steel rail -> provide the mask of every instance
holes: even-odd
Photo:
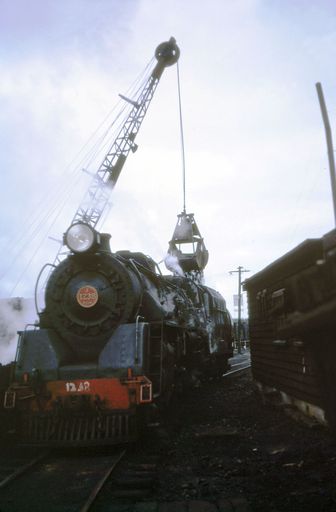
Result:
[[[8,476],[2,480],[0,482],[0,489],[4,488],[6,486],[11,482],[27,471],[32,467],[47,457],[50,453],[50,451],[48,451],[41,454],[35,458],[33,459],[28,463],[20,467]]]
[[[248,369],[251,368],[251,364],[249,364],[241,368],[227,372],[228,373],[223,374],[223,377],[226,377],[234,374]]]
[[[104,474],[104,475],[95,486],[93,490],[86,501],[84,505],[80,510],[80,512],[88,512],[90,509],[95,500],[113,471],[117,465],[124,456],[126,452],[126,450],[125,450],[121,452],[117,458]]]

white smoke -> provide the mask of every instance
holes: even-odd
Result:
[[[33,299],[13,298],[9,299],[0,299],[0,364],[6,364],[11,362],[14,360],[17,346],[18,335],[16,331],[23,330],[28,323],[35,323],[36,314]]]
[[[184,273],[180,265],[179,266],[178,258],[175,256],[168,253],[164,259],[164,263],[165,263],[167,269],[174,273],[176,275],[180,275],[178,276],[184,277]]]

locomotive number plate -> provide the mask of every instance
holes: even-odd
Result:
[[[77,392],[90,391],[90,382],[86,381],[81,381],[78,383],[70,382],[66,382],[65,385],[66,391],[69,392]]]
[[[82,307],[87,308],[93,307],[97,302],[98,300],[98,293],[97,289],[92,286],[86,286],[81,287],[78,291],[76,295],[77,301]]]

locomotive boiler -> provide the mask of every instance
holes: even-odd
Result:
[[[228,358],[232,356],[231,320],[224,301],[219,293],[205,286],[191,276],[190,272],[201,268],[197,265],[197,251],[193,254],[181,254],[180,261],[184,266],[188,260],[189,271],[183,275],[162,275],[154,261],[142,253],[123,251],[112,253],[109,246],[109,235],[99,233],[83,222],[70,225],[65,235],[65,242],[70,251],[69,256],[55,268],[49,278],[45,293],[45,308],[40,314],[39,328],[20,332],[14,380],[6,393],[5,408],[13,413],[17,438],[29,443],[53,445],[81,445],[129,441],[137,437],[140,420],[150,405],[158,401],[165,402],[177,387],[201,375],[219,375],[226,370]]]

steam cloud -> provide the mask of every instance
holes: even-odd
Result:
[[[167,269],[174,273],[182,277],[184,277],[184,273],[182,269],[179,264],[178,259],[175,255],[167,254],[164,260]]]
[[[17,332],[19,330],[23,330],[27,323],[34,323],[36,315],[33,299],[14,298],[10,299],[0,299],[0,364],[7,364],[14,360],[16,351],[18,337]]]

